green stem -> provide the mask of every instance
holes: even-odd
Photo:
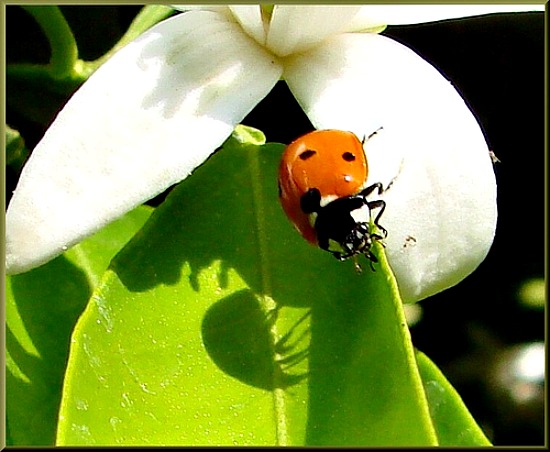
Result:
[[[26,11],[32,15],[42,29],[50,44],[51,52],[49,67],[50,72],[53,78],[59,79],[74,75],[75,67],[78,57],[78,48],[73,34],[69,26],[60,10],[57,6],[51,6],[21,5]]]

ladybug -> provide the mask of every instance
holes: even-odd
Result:
[[[381,182],[366,187],[368,172],[368,163],[364,148],[364,143],[380,130],[379,129],[361,141],[354,133],[340,130],[316,130],[300,137],[288,145],[284,151],[280,165],[278,179],[279,197],[284,211],[301,235],[309,242],[329,252],[340,261],[363,254],[370,260],[370,265],[378,260],[371,250],[374,241],[384,240],[388,233],[378,222],[385,208],[385,202],[381,200],[368,201],[367,197],[376,190],[381,194],[383,190]],[[371,220],[378,230],[372,231]],[[378,210],[373,222],[373,210]],[[356,261],[356,269],[361,269]]]

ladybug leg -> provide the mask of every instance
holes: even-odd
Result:
[[[374,200],[376,201],[366,202],[367,205],[371,210],[376,209],[380,209],[375,218],[374,221],[375,226],[382,232],[383,237],[381,237],[377,234],[372,234],[372,236],[376,238],[380,237],[380,239],[387,237],[387,230],[379,224],[379,220],[381,217],[386,207],[386,203],[382,200]]]
[[[378,262],[378,260],[374,254],[369,251],[367,251],[369,252],[364,254],[368,260],[372,271],[374,272],[376,271],[374,266],[375,265],[373,264]]]
[[[370,195],[375,189],[378,189],[378,194],[382,194],[383,190],[383,186],[382,183],[378,182],[362,190],[357,196],[364,197],[366,202],[366,197]]]
[[[384,212],[386,205],[385,201],[381,200],[368,201],[366,198],[374,191],[377,189],[378,190],[378,194],[382,194],[384,190],[382,183],[376,183],[361,191],[358,196],[362,198],[364,203],[368,206],[370,210],[376,209],[380,209],[373,222],[382,233],[384,237],[381,237],[377,234],[372,234],[373,238],[381,239],[387,237],[387,230],[379,224],[379,220]]]
[[[354,255],[353,258],[354,267],[357,274],[361,274],[362,272],[362,268],[359,262],[358,263],[357,255]]]

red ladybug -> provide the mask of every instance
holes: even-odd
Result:
[[[303,237],[310,242],[331,253],[339,260],[344,260],[359,254],[365,255],[371,262],[378,262],[371,250],[374,241],[384,239],[388,233],[378,222],[385,208],[385,202],[381,200],[368,201],[367,196],[377,189],[379,195],[383,191],[381,183],[376,183],[367,187],[368,164],[362,141],[353,133],[339,130],[317,130],[309,133],[297,139],[288,145],[283,154],[279,169],[279,195],[282,206],[286,214]],[[374,209],[380,209],[372,221],[372,217]],[[371,222],[376,226],[377,230],[373,231]],[[367,139],[371,138],[378,130],[370,135]]]

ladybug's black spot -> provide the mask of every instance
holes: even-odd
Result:
[[[304,213],[311,213],[319,211],[320,207],[321,196],[320,191],[316,188],[311,188],[305,193],[301,196],[300,200],[300,204],[301,208]]]
[[[313,156],[315,153],[316,155],[316,151],[312,150],[306,150],[299,155],[299,158],[302,160],[306,160]]]
[[[342,155],[343,160],[348,161],[346,162],[351,162],[355,160],[356,158],[354,154],[350,152],[344,152]]]
[[[282,197],[282,188],[280,183],[278,180],[278,196],[281,197]]]

